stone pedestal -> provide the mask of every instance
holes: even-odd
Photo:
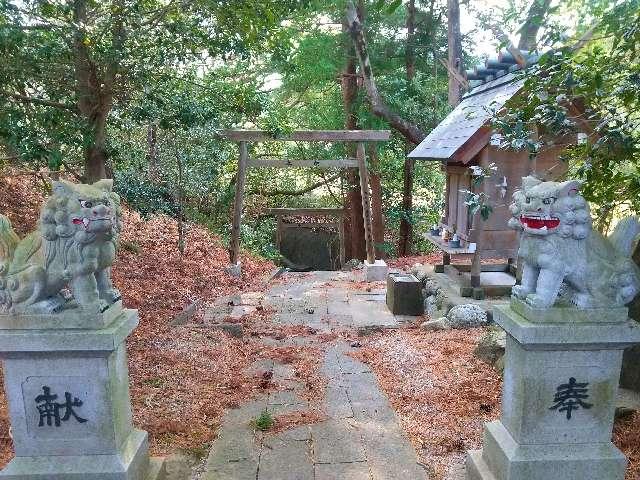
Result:
[[[240,278],[242,274],[241,262],[239,260],[236,264],[232,264],[225,268],[226,272],[226,273],[235,278]]]
[[[611,442],[615,406],[623,349],[640,341],[640,325],[627,319],[627,309],[578,310],[571,308],[534,309],[514,299],[511,306],[498,306],[494,311],[494,319],[507,333],[502,409],[501,420],[485,425],[482,451],[470,451],[467,460],[467,480],[623,480],[627,461],[625,457]]]
[[[422,284],[414,275],[405,273],[390,273],[387,277],[387,282],[386,303],[390,311],[395,315],[406,315],[417,316],[424,314],[424,301],[422,293]]]
[[[38,329],[32,318],[21,318],[22,329],[7,328],[16,325],[18,318],[0,314],[0,355],[3,364],[5,388],[9,406],[15,457],[0,473],[1,480],[156,480],[163,474],[159,462],[150,462],[146,432],[133,429],[125,339],[138,324],[137,311],[122,309],[120,305],[114,305],[105,314],[109,324],[100,328],[80,328],[73,322],[66,322],[65,312],[50,316],[48,325],[58,324],[57,328]]]
[[[370,263],[365,259],[364,264],[365,281],[369,282],[382,281],[386,280],[389,269],[386,263],[382,260],[377,260],[376,259],[374,263]]]

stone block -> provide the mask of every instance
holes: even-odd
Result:
[[[348,424],[349,420],[330,420],[312,425],[312,436],[314,443],[314,459],[316,463],[360,462],[366,461],[366,455],[361,441],[360,434],[356,429]]]
[[[125,340],[138,323],[137,312],[133,310],[123,310],[121,315],[107,328],[99,330],[0,330],[0,350],[5,378],[5,389],[9,406],[15,457],[0,473],[0,479],[23,480],[146,480],[151,473],[146,432],[133,429],[129,390],[128,369]]]
[[[424,302],[422,294],[421,282],[412,274],[398,273],[390,273],[387,277],[387,281],[386,302],[389,309],[394,315],[410,315],[417,316],[424,314]]]
[[[0,473],[0,480],[149,480],[150,466],[146,431],[133,430],[119,452],[106,455],[63,455],[16,456]]]
[[[123,312],[122,301],[121,299],[108,307],[104,312],[92,311],[88,311],[80,307],[64,310],[58,314],[18,314],[14,313],[4,314],[0,314],[0,330],[32,329],[40,330],[47,329],[102,329],[113,323]]]
[[[235,278],[240,278],[242,274],[241,263],[239,260],[235,265],[231,265],[227,266],[225,270],[228,275]]]
[[[627,462],[623,454],[611,443],[590,443],[570,445],[558,444],[534,445],[524,445],[518,444],[500,422],[496,421],[485,426],[482,452],[472,451],[467,458],[467,480],[553,480],[557,479],[568,480],[623,480]]]
[[[352,463],[324,464],[315,464],[315,478],[325,480],[370,480],[369,467],[366,462],[356,462]]]
[[[382,260],[375,260],[374,264],[367,261],[364,262],[364,270],[365,280],[368,282],[384,281],[386,279],[389,269],[386,263]]]
[[[602,322],[595,311],[548,309],[542,313],[548,319],[559,318],[552,322],[529,318],[535,311],[525,310],[526,318],[509,306],[497,306],[494,311],[494,321],[507,332],[501,420],[485,425],[482,453],[472,451],[467,458],[467,480],[567,480],[590,479],[624,480],[626,458],[611,442],[619,375],[623,348],[640,340],[639,328],[631,322]],[[578,320],[572,324],[568,319],[573,313]]]
[[[483,300],[485,297],[485,289],[481,287],[474,287],[472,291],[472,297],[476,300]]]
[[[527,350],[510,336],[507,336],[504,379],[502,422],[517,442],[525,444],[575,444],[589,442],[606,443],[610,441],[613,427],[614,412],[622,350],[579,350],[573,351]],[[571,378],[576,379],[576,383],[587,383],[585,404],[590,408],[580,408],[570,412],[562,412],[552,408],[555,404],[554,399],[560,386],[569,384]]]

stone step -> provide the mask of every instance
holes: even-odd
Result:
[[[145,480],[169,480],[166,475],[166,471],[164,467],[164,457],[152,457],[150,460],[149,466]]]
[[[471,450],[468,454],[466,465],[466,476],[467,480],[497,480],[482,457],[482,450]]]

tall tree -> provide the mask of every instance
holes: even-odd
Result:
[[[347,191],[345,207],[348,213],[346,231],[348,240],[345,251],[346,257],[351,258],[364,259],[366,255],[366,249],[364,231],[364,221],[362,207],[362,197],[360,187],[358,170],[354,168],[349,168],[346,174]],[[358,92],[358,83],[354,47],[349,37],[345,34],[345,65],[342,73],[341,88],[345,120],[344,126],[346,130],[354,130],[358,128],[358,121],[356,103]],[[349,157],[356,158],[355,144],[349,144]],[[362,0],[358,6],[358,16],[364,16],[364,6]],[[342,27],[344,33],[348,32],[348,24],[344,21]]]
[[[415,144],[420,143],[426,136],[423,130],[415,124],[403,118],[396,112],[392,110],[384,100],[378,89],[372,69],[371,62],[368,51],[367,42],[365,37],[363,19],[359,17],[358,13],[355,6],[352,1],[348,1],[346,15],[349,33],[353,41],[360,68],[361,73],[372,113],[386,121],[409,141]]]
[[[413,178],[414,162],[407,154],[404,159],[403,178],[402,213],[400,223],[400,227],[398,247],[398,256],[405,256],[409,254],[411,250],[413,227],[412,213],[413,207]],[[415,44],[416,12],[415,0],[409,0],[406,6],[407,13],[406,18],[407,38],[406,36],[405,55],[406,87],[409,93],[411,90],[416,71]],[[412,144],[406,141],[406,153],[411,152]]]
[[[448,61],[450,72],[448,76],[448,97],[449,103],[453,108],[460,102],[461,96],[461,86],[459,82],[451,72],[462,72],[462,40],[460,26],[460,15],[459,0],[447,0],[448,34]]]
[[[294,0],[284,1],[233,0],[225,3],[151,0],[143,3],[132,0],[45,2],[34,0],[3,0],[0,4],[0,30],[6,68],[0,72],[0,100],[9,103],[9,109],[0,114],[0,134],[6,142],[15,146],[27,159],[46,160],[51,164],[76,150],[81,157],[86,181],[92,181],[106,176],[109,156],[108,121],[113,108],[125,104],[136,91],[166,75],[180,75],[173,67],[191,61],[202,62],[202,58],[234,54],[247,55],[252,46],[266,41],[268,28],[276,25],[295,4]],[[29,130],[19,126],[35,126]]]

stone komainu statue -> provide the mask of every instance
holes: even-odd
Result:
[[[611,306],[623,306],[633,300],[640,287],[640,271],[631,258],[633,248],[640,232],[640,223],[637,217],[629,217],[619,222],[614,232],[607,238],[592,229],[589,205],[579,193],[581,184],[577,181],[555,182],[543,182],[533,177],[524,177],[521,191],[515,191],[510,209],[513,216],[508,226],[522,231],[519,256],[524,263],[521,285],[514,286],[512,294],[534,307],[543,308],[552,306],[559,294],[580,308],[591,308]]]
[[[42,208],[39,229],[20,240],[6,217],[0,215],[0,312],[25,314],[56,313],[68,308],[81,307],[92,312],[101,312],[120,299],[120,293],[113,287],[110,275],[110,268],[114,261],[118,236],[121,226],[121,209],[118,195],[112,192],[112,180],[101,180],[91,185],[75,184],[64,181],[52,182],[53,194]],[[68,286],[73,294],[73,300],[61,292]]]

